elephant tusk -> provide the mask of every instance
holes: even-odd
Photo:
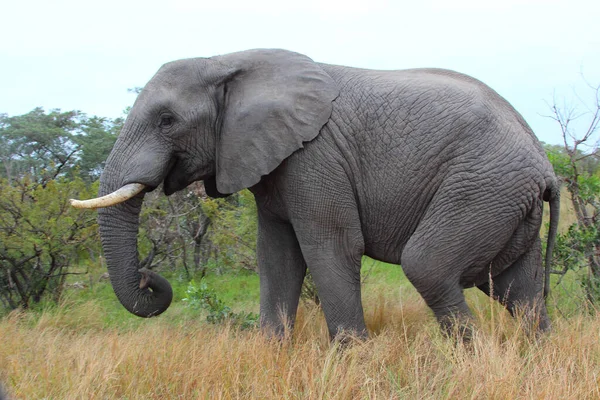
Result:
[[[116,205],[132,198],[141,192],[146,186],[139,183],[131,183],[133,184],[128,184],[113,192],[104,196],[97,198],[82,201],[74,199],[70,199],[70,203],[74,208],[91,209],[102,208]]]

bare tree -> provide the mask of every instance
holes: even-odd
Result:
[[[600,141],[599,133],[600,123],[600,85],[596,86],[587,84],[593,95],[593,101],[585,101],[577,95],[577,103],[558,105],[555,97],[551,109],[552,113],[549,117],[558,123],[560,127],[563,141],[562,148],[562,154],[555,154],[551,157],[556,173],[563,179],[577,217],[577,223],[569,231],[572,236],[570,246],[582,256],[588,266],[588,279],[586,283],[588,294],[591,300],[590,290],[599,287],[600,277],[600,225],[599,217],[600,211],[600,178],[594,173],[600,159],[599,145]],[[562,258],[572,260],[579,258],[570,256]],[[568,269],[569,265],[564,265],[563,274]],[[590,168],[590,162],[595,166]]]
[[[211,246],[207,235],[211,220],[203,211],[202,204],[207,198],[202,184],[197,182],[192,184],[186,189],[176,193],[169,197],[162,195],[159,190],[146,195],[145,208],[142,213],[141,224],[147,250],[145,256],[141,262],[141,266],[150,269],[162,264],[167,264],[183,268],[188,279],[199,271],[202,276],[206,273],[207,259],[210,253],[206,248]]]

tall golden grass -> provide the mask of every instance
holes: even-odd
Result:
[[[375,294],[364,302],[371,339],[342,348],[329,342],[323,317],[317,307],[304,305],[300,308],[295,330],[291,338],[281,341],[268,339],[255,330],[240,331],[228,326],[213,326],[200,322],[184,320],[175,323],[165,316],[146,321],[143,325],[125,329],[107,328],[101,324],[102,311],[94,301],[69,305],[35,318],[30,314],[15,312],[0,322],[0,381],[4,381],[10,394],[18,399],[387,399],[600,399],[600,318],[586,313],[569,319],[555,319],[553,331],[539,339],[530,338],[504,310],[483,300],[470,299],[477,318],[475,335],[470,345],[457,344],[440,333],[436,323],[421,300],[414,294],[382,297]]]

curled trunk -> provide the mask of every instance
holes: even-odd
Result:
[[[115,206],[98,209],[98,219],[102,244],[112,287],[122,305],[130,312],[141,317],[150,317],[158,315],[165,311],[170,305],[173,293],[170,285],[167,280],[152,271],[145,269],[139,270],[139,260],[137,248],[137,237],[139,225],[139,216],[143,200],[143,193]],[[100,191],[101,196],[113,192],[118,189],[115,178],[110,170],[105,170],[101,180]]]

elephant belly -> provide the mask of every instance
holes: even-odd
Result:
[[[366,218],[362,221],[363,235],[365,242],[365,254],[370,257],[385,262],[395,264],[400,264],[401,260],[402,252],[411,235],[416,228],[425,210],[420,208],[418,204],[427,204],[424,200],[416,201],[412,199],[403,204],[412,204],[412,207],[402,207],[398,204],[379,205],[378,207],[373,207],[361,214]]]
[[[365,255],[376,260],[387,263],[400,265],[401,261],[401,255],[403,247],[395,249],[388,248],[383,246],[374,245],[368,247],[365,252]]]

